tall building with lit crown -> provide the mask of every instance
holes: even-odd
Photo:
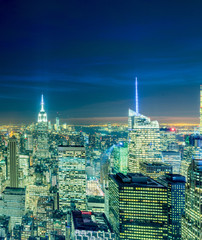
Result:
[[[44,109],[44,103],[43,94],[41,97],[41,109],[38,115],[37,132],[37,139],[36,154],[37,158],[42,158],[40,159],[48,158],[49,156],[49,152],[48,135],[48,126],[47,115]]]
[[[119,173],[115,175],[109,175],[109,222],[110,222],[118,240],[124,240],[129,239],[133,240],[153,239],[155,240],[162,239],[160,240],[167,239],[167,188],[161,184],[154,180],[139,173],[129,173],[126,175]]]
[[[137,82],[137,77],[136,80],[136,111],[129,110],[128,124],[129,132],[129,144],[128,167],[128,172],[139,172],[139,163],[144,161],[149,163],[158,162],[162,162],[161,151],[160,153],[161,148],[160,139],[160,132],[159,125],[158,121],[152,121],[147,117],[139,113],[138,99]]]
[[[40,111],[38,115],[38,123],[47,123],[47,115],[44,109],[44,104],[43,95],[42,93],[41,100],[41,107]]]
[[[139,167],[139,163],[142,162],[152,163],[155,162],[162,162],[162,159],[160,149],[160,136],[159,125],[157,121],[151,121],[149,118],[139,114],[139,113],[129,110],[129,144],[128,167],[128,172],[138,172],[140,171]]]
[[[195,157],[189,167],[187,175],[187,180],[185,192],[185,214],[183,218],[182,219],[182,239],[185,240],[201,240],[202,238],[202,155],[200,152],[199,155]]]
[[[75,208],[82,210],[86,210],[86,181],[87,177],[85,167],[86,163],[85,156],[85,147],[81,146],[59,146],[58,149],[59,155],[58,166],[59,166],[58,170],[59,192],[59,208],[67,212],[71,207],[72,203],[77,207]]]
[[[17,148],[17,140],[14,135],[13,137],[9,139],[8,148],[8,162],[7,166],[8,174],[8,178],[10,182],[10,187],[13,188],[17,188],[19,183],[18,181],[19,181],[18,163]]]
[[[185,177],[181,175],[177,174],[166,174],[165,176],[159,177],[157,181],[159,182],[166,187],[167,187],[168,205],[168,239],[171,240],[181,240],[181,223],[182,215],[184,214],[185,202]]]

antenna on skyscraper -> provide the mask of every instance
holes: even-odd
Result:
[[[41,96],[41,111],[44,111],[44,106],[43,93]]]
[[[135,92],[136,102],[136,113],[139,114],[139,108],[138,95],[138,87],[137,76],[135,79],[135,90],[136,94]]]

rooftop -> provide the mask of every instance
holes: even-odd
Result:
[[[104,197],[102,196],[87,196],[87,198],[88,202],[97,203],[104,203]]]
[[[116,183],[120,186],[126,186],[135,187],[139,186],[144,187],[150,187],[163,188],[165,187],[153,179],[144,175],[140,173],[129,173],[126,175],[125,175],[121,173],[117,173],[116,175],[110,175],[111,178],[116,181]]]
[[[180,155],[180,152],[172,151],[162,151],[162,155]]]
[[[6,187],[4,191],[3,190],[3,194],[18,195],[25,195],[25,188],[16,188]]]
[[[172,166],[167,164],[163,162],[156,162],[150,163],[144,162],[142,163],[141,161],[140,165],[145,165],[149,167],[151,167],[156,166],[154,167],[159,166],[168,167],[172,167]]]
[[[184,183],[186,182],[186,178],[183,176],[179,174],[165,174],[164,176],[160,177],[162,179],[172,183],[177,183],[181,182]]]
[[[84,148],[84,146],[82,145],[60,145],[57,147],[66,148]]]
[[[202,159],[195,159],[192,161],[194,161],[195,169],[196,167],[197,171],[202,172]]]
[[[112,232],[112,230],[108,221],[104,213],[98,213],[81,211],[75,210],[77,211],[72,211],[73,220],[74,224],[75,230],[79,230],[94,231]]]
[[[85,147],[82,145],[59,145],[58,148],[59,151],[69,151],[67,150],[71,151],[84,150],[85,150]]]

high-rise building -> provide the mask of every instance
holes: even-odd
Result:
[[[43,175],[43,171],[41,166],[37,165],[35,168],[35,173],[34,171],[33,176],[29,176],[27,185],[26,186],[25,203],[25,207],[26,211],[32,211],[35,216],[37,212],[37,208],[38,200],[42,197],[49,197],[50,195],[50,185],[46,183],[46,182]]]
[[[161,145],[161,150],[164,151],[179,151],[179,148],[176,137],[176,129],[172,127],[173,128],[165,128],[165,127],[160,129]]]
[[[96,140],[95,134],[91,134],[90,132],[89,137],[89,147],[94,148],[95,148]]]
[[[154,240],[162,239],[160,240],[167,239],[167,188],[161,184],[154,180],[139,173],[129,173],[126,175],[119,173],[118,174],[109,176],[109,220],[115,233],[118,240],[134,239],[156,239]]]
[[[54,130],[59,131],[60,130],[59,117],[56,117],[56,129]]]
[[[147,117],[139,113],[138,97],[137,82],[137,77],[136,80],[136,111],[129,110],[128,124],[129,132],[129,143],[128,166],[128,172],[134,173],[139,171],[139,162],[146,162],[150,163],[157,162],[161,162],[162,160],[161,154],[160,135],[159,125],[158,121],[152,121]]]
[[[185,177],[178,174],[166,174],[158,179],[159,182],[167,188],[168,204],[168,239],[171,240],[181,240],[181,223],[182,215],[184,214],[185,202]]]
[[[25,145],[25,149],[29,151],[32,151],[33,149],[33,138],[32,134],[28,134],[24,137],[27,137],[25,138],[26,140]]]
[[[47,115],[44,109],[44,104],[43,95],[42,93],[41,100],[41,107],[40,111],[38,115],[38,123],[47,123]]]
[[[164,163],[158,162],[153,163],[141,162],[140,165],[140,171],[141,173],[154,179],[157,180],[157,178],[167,173],[172,173],[172,166]]]
[[[58,162],[59,168],[58,167],[59,194],[59,208],[67,212],[71,207],[72,204],[75,204],[76,208],[82,210],[86,210],[86,183],[87,177],[85,167],[86,163],[85,154],[85,147],[81,146],[58,146],[59,158]]]
[[[50,119],[48,122],[48,130],[52,130],[52,127]]]
[[[163,162],[172,166],[173,172],[173,173],[178,174],[180,173],[181,159],[181,154],[180,152],[172,151],[163,151],[162,154],[162,158]]]
[[[21,224],[22,218],[22,217],[25,213],[25,189],[23,188],[19,188],[13,187],[15,188],[10,187],[6,187],[2,193],[2,195],[0,201],[0,215],[3,216],[9,216],[10,218],[9,222],[11,230],[13,228],[15,224]]]
[[[140,114],[129,109],[129,144],[128,167],[128,172],[139,172],[139,163],[142,162],[146,162],[150,163],[157,162],[162,162],[162,159],[160,149],[160,136],[159,125],[157,121],[151,121],[148,117],[141,115]]]
[[[112,150],[113,150],[114,146],[113,146],[111,147],[104,151],[105,152],[100,155],[100,167],[99,171],[100,175],[100,182],[103,190],[106,186],[108,186],[108,177],[109,173],[112,173],[111,168],[111,162],[110,158]]]
[[[18,172],[19,180],[19,187],[25,187],[27,183],[27,179],[29,172],[29,166],[30,156],[26,155],[19,155],[18,159],[19,173]]]
[[[194,153],[196,149],[194,146],[187,145],[186,147],[185,145],[182,155],[182,157],[180,169],[180,174],[186,177],[187,179],[187,172],[192,160]]]
[[[44,103],[43,96],[42,94],[41,101],[41,109],[38,115],[37,133],[37,142],[35,155],[40,159],[48,158],[49,156],[49,152],[48,135],[48,128],[47,115],[44,109]]]
[[[8,170],[8,178],[10,182],[10,187],[13,188],[17,188],[18,186],[18,168],[18,164],[17,147],[17,140],[14,136],[9,139],[8,148],[8,166],[7,164]]]
[[[185,214],[183,218],[182,219],[182,239],[185,240],[201,240],[202,238],[202,157],[200,153],[198,157],[197,155],[192,161],[192,162],[189,167],[187,177],[187,181],[185,191]]]
[[[112,151],[111,158],[113,162],[113,173],[115,174],[119,172],[124,173],[122,174],[127,174],[127,170],[128,156],[128,143],[126,142],[118,142],[120,143],[115,146],[114,147]]]

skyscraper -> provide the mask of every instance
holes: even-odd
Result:
[[[185,201],[185,177],[178,174],[166,174],[165,176],[159,177],[158,181],[167,188],[168,204],[168,208],[167,206],[168,212],[168,239],[171,240],[181,240],[181,220],[183,213],[184,215]]]
[[[157,121],[152,121],[147,117],[139,113],[138,101],[137,82],[137,78],[136,80],[136,112],[135,112],[130,109],[129,110],[128,126],[129,128],[129,144],[128,167],[128,172],[139,172],[139,163],[144,161],[145,162],[151,163],[156,162],[160,162],[162,161],[160,149],[160,134],[159,125]]]
[[[37,146],[36,154],[37,158],[41,159],[48,158],[49,156],[49,152],[48,135],[48,128],[47,115],[44,109],[44,105],[43,94],[41,97],[41,109],[38,115],[37,132]]]
[[[181,158],[181,154],[180,152],[172,151],[163,151],[162,154],[162,158],[163,162],[172,166],[173,172],[173,173],[178,174],[180,173]]]
[[[8,148],[8,178],[10,181],[10,187],[14,188],[18,188],[18,164],[17,147],[17,140],[14,136],[9,139]]]
[[[44,104],[43,95],[42,93],[41,100],[41,107],[40,111],[38,115],[38,123],[47,123],[47,115],[44,109]]]
[[[59,187],[59,208],[65,211],[67,211],[71,208],[71,204],[75,204],[76,208],[82,210],[86,210],[86,177],[87,179],[85,167],[86,162],[85,157],[85,147],[81,146],[59,146],[58,150],[59,152],[59,159],[58,163],[59,167],[58,171]]]
[[[112,151],[111,158],[113,161],[113,173],[115,173],[115,174],[119,172],[124,173],[122,174],[127,174],[127,170],[128,156],[128,143],[126,142],[121,142],[115,146],[114,147]]]
[[[54,130],[59,131],[60,130],[59,117],[56,117],[56,123],[55,127],[56,129]]]
[[[129,146],[128,167],[128,171],[131,172],[139,172],[139,162],[145,162],[145,161],[149,163],[157,162],[161,162],[162,160],[160,150],[160,138],[159,125],[157,121],[151,121],[148,117],[141,115],[136,115],[136,113],[131,110],[129,110],[129,127],[131,124],[131,128],[129,128]]]
[[[185,214],[183,218],[182,219],[182,239],[185,240],[201,240],[202,238],[202,160],[202,156],[199,152],[199,155],[195,157],[192,161],[191,165],[189,166],[187,176],[187,180],[185,192]]]
[[[141,173],[154,179],[157,180],[157,178],[167,173],[172,173],[172,166],[164,163],[159,162],[151,163],[141,162],[140,165],[140,171]]]
[[[156,239],[154,240],[162,239],[160,240],[167,239],[167,188],[161,184],[154,180],[139,173],[129,173],[126,175],[119,173],[118,174],[109,176],[109,220],[113,228],[113,230],[116,234],[118,240],[134,239]]]
[[[13,228],[15,224],[21,224],[22,218],[25,212],[25,190],[24,188],[20,188],[6,187],[2,193],[1,192],[0,207],[0,214],[6,216],[10,216],[9,223],[11,229]]]
[[[180,170],[180,174],[186,177],[187,179],[187,175],[188,169],[192,161],[193,156],[196,149],[196,147],[189,145],[188,145],[184,147],[181,163]]]

